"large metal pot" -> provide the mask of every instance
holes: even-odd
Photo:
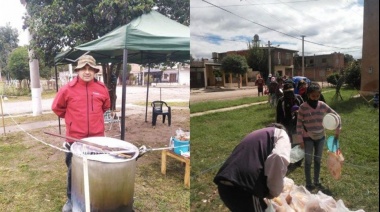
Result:
[[[84,166],[83,156],[87,158],[88,176],[91,211],[124,211],[128,212],[133,211],[133,205],[134,187],[136,167],[136,160],[139,155],[139,149],[131,143],[117,139],[106,137],[91,137],[89,138],[81,139],[89,142],[114,148],[120,147],[118,148],[128,149],[137,152],[131,158],[127,159],[108,154],[95,154],[96,150],[90,148],[89,146],[79,142],[76,142],[70,147],[73,154],[72,163],[72,182],[71,196],[74,212],[81,211],[85,211]]]

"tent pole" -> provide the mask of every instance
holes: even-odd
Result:
[[[122,82],[122,96],[121,115],[121,138],[119,139],[124,140],[125,138],[125,112],[126,94],[126,82],[127,64],[127,59],[128,51],[129,50],[125,49],[123,51],[123,63]]]
[[[58,93],[58,78],[57,67],[55,64],[55,80],[56,90]],[[61,134],[61,130],[60,117],[58,117],[59,130],[59,134]]]
[[[148,69],[147,82],[147,86],[146,101],[146,105],[145,118],[145,122],[147,122],[147,116],[148,100],[149,87],[150,81],[150,60],[148,63]]]

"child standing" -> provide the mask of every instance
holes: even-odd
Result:
[[[299,109],[297,119],[297,140],[301,143],[301,147],[304,147],[305,153],[305,168],[306,188],[310,191],[316,187],[319,189],[324,189],[319,180],[320,170],[322,155],[325,139],[325,132],[323,127],[322,122],[324,115],[328,113],[332,113],[338,116],[339,120],[339,124],[335,131],[335,139],[338,139],[340,133],[341,127],[341,119],[339,115],[325,103],[319,100],[321,93],[321,86],[317,83],[312,83],[307,89],[307,101],[302,104]],[[312,157],[314,153],[314,184],[312,184],[311,177],[311,169]]]

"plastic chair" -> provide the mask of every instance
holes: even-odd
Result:
[[[120,120],[118,116],[117,115],[113,116],[111,110],[107,110],[104,114],[104,123],[106,124],[110,124],[110,126],[108,130],[111,130],[112,128],[113,123],[119,123],[119,130],[121,130]]]
[[[152,109],[152,126],[155,126],[156,124],[157,116],[162,115],[163,119],[163,123],[165,123],[165,119],[167,115],[168,119],[168,126],[172,125],[171,124],[171,107],[167,105],[167,103],[163,101],[154,101],[151,103]],[[166,108],[166,109],[164,108],[165,106]]]

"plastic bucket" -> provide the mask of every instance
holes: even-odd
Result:
[[[182,153],[189,152],[190,150],[190,144],[189,146],[190,141],[189,140],[185,140],[183,141],[178,139],[174,137],[172,137],[174,150],[175,153],[181,155]]]
[[[335,137],[333,136],[329,136],[326,143],[327,147],[330,152],[336,152],[339,148],[339,140],[335,139]]]
[[[339,124],[339,120],[338,116],[332,113],[329,113],[325,115],[322,121],[322,123],[325,129],[331,130],[335,130],[338,126]]]

